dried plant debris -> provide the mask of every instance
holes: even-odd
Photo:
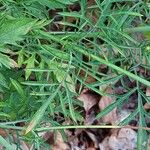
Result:
[[[91,108],[97,104],[98,104],[99,98],[99,96],[95,93],[91,91],[88,89],[84,89],[81,93],[79,97],[78,98],[79,100],[83,102],[83,106],[87,114],[89,112]]]
[[[149,100],[150,98],[150,87],[147,87],[146,91],[146,95]],[[150,110],[150,102],[148,103],[147,101],[144,105],[145,110]]]
[[[116,130],[118,131],[113,130],[112,135],[105,138],[102,143],[99,144],[99,146],[100,150],[135,150],[136,148],[137,137],[137,133],[133,130],[129,128],[123,128],[119,130]]]
[[[55,138],[56,136],[54,144],[52,146],[52,150],[70,150],[70,148],[68,144],[64,142],[64,141],[61,134],[59,134],[61,133],[57,131],[55,134]],[[56,133],[57,133],[57,134],[56,135]]]
[[[117,113],[117,108],[114,108],[113,110],[102,118],[102,122],[104,123],[111,124],[115,124],[118,118]],[[103,111],[104,109],[115,101],[115,97],[113,96],[102,96],[102,97],[99,102],[99,105],[100,111]],[[111,88],[107,88],[106,91],[107,94],[113,94],[113,90]]]

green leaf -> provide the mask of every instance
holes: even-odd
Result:
[[[32,130],[40,121],[44,114],[47,108],[51,102],[55,97],[60,89],[60,87],[58,87],[54,93],[47,99],[35,114],[33,117],[33,118],[27,127],[25,131],[25,135],[26,134]]]
[[[55,71],[54,70],[54,74],[55,74],[57,79],[60,84],[61,82],[63,87],[64,86],[64,82],[66,82],[67,85],[70,92],[71,91],[73,93],[75,93],[75,84],[69,74],[66,75],[66,72],[64,70],[60,69]]]
[[[21,67],[24,62],[24,54],[23,50],[22,50],[18,52],[18,67]]]
[[[6,149],[7,150],[15,150],[16,148],[10,144],[8,143],[10,142],[6,141],[0,134],[0,145],[4,146]]]
[[[129,32],[149,32],[150,30],[150,26],[141,26],[141,27],[127,28],[126,31]]]
[[[67,99],[68,101],[70,114],[73,120],[73,121],[77,123],[77,121],[76,117],[77,117],[74,110],[73,104],[73,100],[71,96],[71,94],[68,88],[69,88],[65,82],[64,84],[67,94]]]
[[[50,9],[61,8],[65,8],[65,5],[62,3],[58,1],[54,0],[38,0],[38,2],[42,5],[44,5],[50,8]]]
[[[26,64],[26,68],[25,72],[26,70],[25,75],[26,79],[28,79],[31,74],[31,72],[33,71],[29,70],[35,67],[35,54],[31,54],[33,55],[26,61],[27,65]]]
[[[139,126],[138,130],[137,143],[137,149],[141,150],[142,149],[146,149],[147,147],[148,138],[147,131],[141,128],[143,127],[147,127],[146,124],[143,110],[144,108],[143,109],[143,104],[142,97],[138,89],[139,94],[138,92],[138,103],[139,117]]]
[[[17,41],[20,41],[24,39],[23,36],[28,33],[33,26],[33,25],[37,22],[33,20],[28,18],[16,18],[18,19],[13,19],[5,20],[0,26],[0,44],[16,44]]]
[[[78,1],[79,0],[64,0],[66,1],[59,0],[55,0],[57,1],[64,4],[69,5],[70,5]]]
[[[147,80],[139,76],[134,74],[127,70],[123,69],[122,68],[117,66],[118,65],[115,65],[109,61],[106,60],[95,55],[91,54],[87,51],[84,49],[83,49],[77,45],[74,44],[70,42],[63,41],[63,40],[58,38],[55,36],[51,35],[48,33],[41,31],[38,33],[45,37],[60,43],[62,44],[66,43],[64,44],[66,45],[70,48],[74,49],[75,51],[88,56],[88,57],[98,61],[99,62],[106,65],[107,66],[119,72],[120,73],[124,74],[130,77],[135,80],[139,81],[139,82],[144,84],[148,86],[150,86],[150,82]]]
[[[8,88],[8,85],[5,78],[1,72],[0,74],[0,86],[2,86],[6,88]]]
[[[142,127],[144,127],[146,125],[145,122],[144,116],[140,113],[139,124],[138,134],[137,139],[137,147],[139,150],[144,149],[146,149],[147,145],[148,135],[147,136],[147,131],[141,128]]]
[[[134,89],[132,90],[123,96],[121,97],[123,98],[120,98],[108,106],[95,117],[98,119],[106,115],[113,110],[113,109],[122,104],[122,102],[126,100],[133,92],[135,92],[136,89]]]
[[[7,55],[0,53],[0,66],[4,65],[6,67],[10,69],[11,68],[18,67],[17,63],[12,59],[10,59]]]
[[[10,78],[11,82],[19,94],[24,100],[26,96],[25,97],[25,93],[23,89],[19,83],[15,80],[11,78],[11,80]]]
[[[60,59],[69,60],[69,54],[68,53],[58,49],[56,49],[48,45],[45,45],[41,46],[42,49],[53,56],[60,58]]]
[[[134,119],[138,113],[138,109],[135,110],[135,111],[129,114],[129,116],[119,123],[120,126],[124,126],[129,124],[128,123],[132,120],[134,120]]]

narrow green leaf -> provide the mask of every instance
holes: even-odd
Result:
[[[11,78],[10,77],[11,82],[21,97],[24,99],[26,98],[25,93],[23,89],[19,83],[20,82],[18,82],[15,80]]]
[[[25,72],[26,70],[25,75],[26,79],[28,79],[31,74],[31,70],[28,70],[34,68],[35,66],[35,54],[31,54],[33,55],[26,61],[27,65],[26,64],[26,68]]]
[[[27,127],[25,131],[25,135],[26,134],[32,130],[40,121],[44,114],[47,108],[51,102],[55,97],[60,89],[60,87],[58,87],[54,93],[47,99],[35,114],[32,119],[28,126]]]
[[[1,72],[0,74],[0,86],[2,86],[6,88],[8,88],[8,85],[4,76]]]
[[[9,141],[8,143],[0,134],[0,145],[5,147],[6,149],[7,150],[16,150],[16,148],[10,144],[9,145]]]
[[[150,26],[143,26],[139,27],[129,28],[125,29],[125,31],[130,32],[149,32],[150,30]]]
[[[75,122],[77,122],[76,115],[75,114],[73,105],[72,100],[70,93],[70,92],[66,83],[64,82],[65,87],[67,94],[67,98],[69,106],[69,110],[72,118]]]
[[[122,104],[122,102],[128,98],[134,91],[135,93],[136,88],[132,90],[126,94],[124,95],[126,96],[121,96],[123,97],[116,100],[116,101],[111,104],[98,114],[96,117],[98,119],[104,116],[110,112],[115,108],[121,104]]]
[[[49,53],[53,56],[60,58],[60,59],[69,60],[69,56],[68,53],[61,50],[56,49],[52,47],[49,45],[44,45],[40,47],[45,51]]]
[[[135,118],[139,111],[137,108],[134,112],[130,113],[130,115],[118,124],[121,126],[129,125],[128,124],[129,122]]]

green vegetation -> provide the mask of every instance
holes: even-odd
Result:
[[[150,104],[150,99],[145,93],[147,87],[150,87],[150,47],[150,3],[145,0],[96,0],[89,4],[86,0],[15,0],[0,0],[0,123],[0,128],[8,130],[11,129],[17,134],[18,143],[23,140],[28,142],[38,149],[46,146],[43,140],[38,137],[38,132],[47,130],[44,124],[50,124],[49,129],[55,129],[74,128],[78,128],[84,125],[84,115],[82,102],[77,99],[83,89],[87,88],[102,96],[107,94],[104,89],[110,85],[114,90],[118,81],[126,92],[120,95],[115,93],[116,101],[111,104],[102,111],[97,112],[96,119],[99,119],[109,113],[115,108],[121,109],[124,103],[128,103],[128,99],[133,93],[137,93],[137,107],[128,117],[117,125],[122,126],[127,125],[134,117],[138,117],[138,126],[147,128],[146,119],[150,118],[150,113],[144,107],[145,102]],[[138,133],[139,133],[137,145],[139,150],[145,148],[149,132],[143,128],[139,128]],[[9,142],[0,136],[0,143],[5,145],[8,150],[12,149],[11,144],[4,144]],[[74,10],[69,7],[79,3],[80,10]],[[98,70],[100,65],[104,65],[107,71],[105,73]],[[95,78],[94,82],[87,82],[88,76]],[[63,125],[69,119],[69,127]],[[134,85],[129,87],[126,79]],[[84,71],[84,76],[79,72]],[[101,124],[97,127],[101,128]],[[9,140],[12,140],[10,135]],[[61,133],[64,134],[63,129]]]

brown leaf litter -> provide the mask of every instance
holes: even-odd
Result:
[[[117,118],[117,108],[114,108],[112,111],[103,117],[102,118],[102,122],[104,123],[111,124],[115,124],[117,120],[118,116]],[[115,101],[115,97],[111,96],[109,96],[105,95],[107,96],[102,96],[102,97],[99,102],[99,105],[100,111],[103,111],[104,109]],[[106,93],[110,94],[114,94],[113,93],[112,87],[111,89],[110,87],[106,89]]]

